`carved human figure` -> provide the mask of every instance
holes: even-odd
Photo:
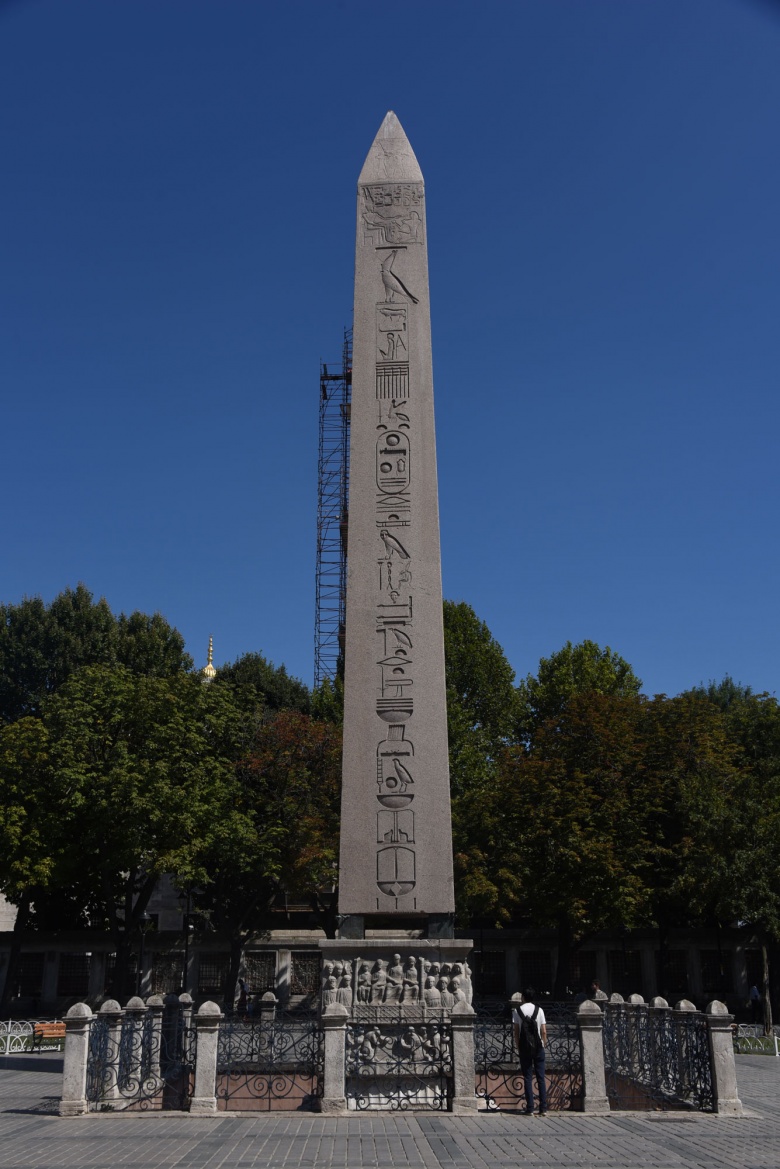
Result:
[[[403,978],[403,984],[402,1003],[418,1001],[420,992],[419,975],[415,958],[411,955],[407,961],[406,967]]]
[[[462,964],[462,969],[463,973],[462,977],[463,983],[463,988],[466,995],[466,999],[469,1004],[472,1004],[473,994],[472,972],[466,960]]]
[[[353,996],[352,977],[349,971],[345,971],[341,979],[337,996],[337,1002],[351,1010]]]
[[[462,988],[461,979],[458,977],[454,977],[450,983],[450,988],[455,1004],[466,1001],[466,995]]]
[[[360,1043],[359,1052],[360,1058],[365,1062],[370,1062],[375,1058],[376,1052],[381,1040],[381,1032],[376,1028],[371,1028],[364,1032]]]
[[[372,1004],[377,1003],[382,1003],[384,1000],[387,981],[386,962],[378,958],[374,965],[371,983],[371,992],[370,1001]]]
[[[438,984],[441,1000],[441,1006],[447,1009],[451,1009],[454,1005],[454,998],[449,988],[449,983],[447,977],[441,977]]]
[[[328,977],[325,988],[323,992],[323,1006],[328,1006],[334,1004],[338,1001],[338,981],[334,975]]]
[[[409,1062],[415,1063],[422,1057],[423,1053],[424,1040],[411,1025],[400,1039],[400,1046],[404,1055]]]
[[[369,1003],[371,998],[372,980],[370,964],[364,961],[360,966],[358,971],[357,992],[356,996],[359,1003]]]
[[[399,954],[393,954],[393,965],[387,970],[387,982],[384,1000],[387,1003],[400,1003],[404,986],[404,970]]]
[[[428,976],[425,982],[424,997],[424,1002],[427,1007],[438,1008],[441,1006],[441,995],[436,985],[436,982],[433,976]]]

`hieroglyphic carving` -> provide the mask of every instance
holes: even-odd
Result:
[[[376,470],[377,486],[382,493],[392,495],[408,491],[410,482],[410,451],[408,434],[399,430],[385,432],[378,437],[376,447]]]
[[[366,185],[361,188],[361,215],[364,233],[364,243],[376,246],[422,244],[424,240],[422,209],[424,190],[422,184],[412,183],[388,183],[379,185]]]
[[[416,882],[416,856],[413,849],[399,845],[392,845],[380,849],[377,854],[377,883],[381,891],[396,899],[408,894],[414,889]]]
[[[376,399],[394,399],[409,398],[409,363],[398,362],[393,364],[378,365],[376,372]]]
[[[414,843],[414,814],[409,808],[396,811],[381,809],[377,814],[377,843]]]

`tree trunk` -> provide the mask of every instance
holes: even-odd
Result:
[[[769,959],[766,938],[762,938],[762,962],[763,966],[762,981],[764,1025],[764,1031],[766,1036],[771,1036],[773,1024],[770,985],[770,972]]]
[[[557,963],[553,994],[553,998],[558,1001],[566,999],[568,992],[568,981],[570,976],[573,945],[573,939],[570,921],[565,917],[560,917],[558,923],[557,936],[558,952]]]
[[[12,936],[11,945],[2,995],[0,1002],[3,1012],[7,1011],[14,994],[20,961],[22,942],[22,933],[28,928],[30,915],[31,896],[27,895],[19,900]]]
[[[230,961],[223,988],[224,1005],[228,1010],[232,1010],[236,997],[236,991],[245,939],[243,933],[230,936]]]

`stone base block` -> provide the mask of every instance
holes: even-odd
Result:
[[[318,1111],[324,1115],[338,1115],[347,1113],[347,1101],[345,1097],[336,1097],[332,1098],[323,1098],[318,1101]]]
[[[193,1097],[191,1101],[189,1111],[190,1115],[216,1115],[217,1111],[217,1104],[216,1097]]]
[[[607,1114],[611,1111],[608,1096],[586,1096],[583,1100],[583,1112],[590,1114]]]
[[[732,1117],[741,1117],[745,1114],[740,1099],[730,1100],[718,1101],[716,1105],[716,1111],[718,1115]]]
[[[59,1104],[59,1115],[62,1117],[71,1117],[88,1114],[87,1100],[61,1100]]]
[[[476,1113],[479,1109],[479,1099],[475,1096],[460,1096],[452,1098],[451,1105],[451,1112],[454,1114],[471,1114]]]

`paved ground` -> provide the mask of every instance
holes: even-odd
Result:
[[[60,1089],[61,1056],[41,1055],[0,1058],[0,1168],[5,1169],[187,1169],[309,1169],[492,1169],[520,1166],[560,1169],[577,1166],[595,1169],[778,1169],[780,1165],[780,1060],[757,1056],[738,1057],[740,1092],[750,1115],[740,1120],[682,1114],[614,1114],[605,1118],[566,1114],[530,1118],[514,1115],[482,1114],[475,1117],[370,1115],[343,1119],[294,1114],[204,1119],[172,1114],[61,1119],[55,1115]]]

